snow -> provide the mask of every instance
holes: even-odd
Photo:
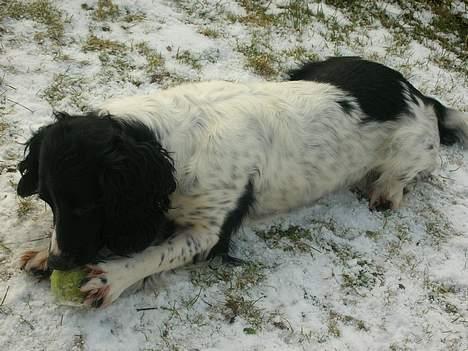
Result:
[[[388,213],[369,212],[366,201],[353,192],[345,190],[322,199],[310,207],[247,222],[236,236],[233,251],[237,257],[259,265],[259,272],[265,277],[237,289],[230,286],[246,275],[244,267],[225,267],[215,262],[190,266],[155,277],[144,290],[127,293],[106,309],[96,310],[58,306],[50,295],[49,282],[28,275],[18,270],[18,258],[24,250],[45,247],[52,228],[51,211],[35,198],[26,216],[19,215],[15,187],[20,175],[13,169],[22,156],[23,144],[35,129],[51,121],[52,106],[42,96],[58,73],[83,78],[82,88],[73,83],[65,91],[70,95],[79,90],[83,105],[94,106],[113,95],[143,93],[164,88],[159,84],[150,82],[142,64],[145,60],[135,52],[128,53],[135,66],[129,74],[141,82],[137,86],[117,74],[103,76],[98,52],[83,52],[82,46],[90,33],[131,46],[144,41],[165,58],[165,68],[171,73],[197,80],[220,79],[245,81],[262,79],[244,66],[245,58],[236,49],[238,43],[250,42],[254,31],[271,36],[271,49],[277,52],[300,45],[323,58],[337,53],[370,56],[377,53],[383,62],[397,68],[410,65],[410,79],[416,86],[458,109],[468,109],[468,90],[466,76],[438,65],[431,60],[432,54],[443,49],[436,43],[411,41],[408,52],[403,56],[387,51],[393,40],[392,33],[376,23],[369,28],[355,28],[360,41],[336,44],[328,42],[323,33],[329,29],[322,23],[313,21],[301,34],[283,29],[275,31],[249,28],[247,23],[227,23],[224,14],[245,15],[245,10],[233,0],[175,1],[160,0],[114,1],[121,9],[147,14],[143,21],[123,25],[121,20],[103,22],[111,29],[107,30],[74,0],[54,2],[67,16],[63,46],[58,51],[69,58],[60,61],[56,46],[47,39],[41,44],[32,38],[46,27],[30,19],[17,20],[6,18],[0,25],[2,40],[0,47],[0,106],[9,111],[0,121],[8,124],[7,132],[0,135],[0,343],[2,350],[363,350],[413,349],[442,350],[468,350],[468,152],[458,147],[442,148],[443,167],[433,177],[419,181],[411,187],[402,209]],[[282,238],[276,246],[254,232],[269,230],[273,224],[285,229],[294,224],[310,231],[310,237],[302,240],[314,248],[305,252],[296,249],[292,242]],[[229,319],[225,301],[229,295],[252,302],[248,312],[259,312],[260,322],[242,314]],[[176,60],[177,49],[188,50],[201,57],[215,55],[215,63],[203,59],[200,71]],[[340,23],[348,23],[344,14],[330,5],[311,4],[309,8],[323,11],[326,16],[337,16]],[[57,108],[77,113],[81,108],[68,96],[57,103]],[[218,38],[208,38],[198,32],[206,25],[221,32]],[[291,58],[280,58],[283,72],[295,64]],[[285,1],[273,1],[269,13],[277,13]],[[402,11],[397,5],[389,5],[385,9],[396,17]],[[426,10],[419,15],[429,22],[432,15]],[[449,54],[455,66],[464,64]],[[456,2],[456,10],[464,7],[463,2]],[[255,333],[251,336],[245,328],[253,328]]]

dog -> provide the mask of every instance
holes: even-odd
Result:
[[[230,238],[246,216],[276,213],[307,205],[335,190],[361,183],[365,184],[371,210],[401,207],[405,186],[420,174],[429,173],[439,167],[439,144],[468,143],[468,115],[446,107],[436,100],[421,93],[398,72],[383,65],[356,57],[339,57],[306,64],[290,73],[289,81],[238,83],[218,81],[185,84],[149,95],[112,98],[92,113],[76,116],[56,112],[54,122],[39,129],[27,142],[24,159],[19,163],[20,179],[16,192],[22,197],[38,194],[52,209],[55,227],[48,250],[26,252],[21,258],[21,267],[27,271],[66,270],[85,265],[89,275],[82,283],[81,290],[86,293],[85,304],[95,307],[107,306],[119,297],[125,289],[151,275],[214,256],[235,260],[229,253]],[[100,252],[106,249],[115,255],[113,259],[102,259]]]

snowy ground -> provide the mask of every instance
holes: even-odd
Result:
[[[51,231],[51,212],[37,199],[19,199],[14,192],[19,178],[16,166],[30,132],[51,119],[52,109],[81,112],[114,95],[150,92],[188,80],[226,79],[235,80],[283,79],[284,73],[301,61],[335,55],[359,55],[391,65],[404,73],[418,88],[465,112],[468,105],[467,1],[444,1],[423,5],[424,1],[362,2],[289,0],[262,1],[236,0],[49,1],[41,0],[24,2],[0,0],[0,349],[11,350],[468,350],[468,152],[456,147],[442,149],[443,168],[430,179],[413,184],[402,210],[380,213],[368,211],[366,200],[347,190],[328,197],[308,208],[246,224],[235,240],[235,255],[250,263],[240,268],[226,267],[215,261],[160,275],[146,290],[124,296],[105,310],[85,310],[55,305],[47,282],[20,272],[16,263],[23,250],[45,246]]]

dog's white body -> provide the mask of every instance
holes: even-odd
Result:
[[[226,197],[216,192],[234,191],[236,201],[248,182],[252,181],[256,200],[254,212],[260,214],[282,211],[307,204],[338,188],[351,185],[362,179],[373,169],[381,176],[380,185],[392,193],[397,191],[397,178],[404,176],[410,180],[421,171],[434,169],[438,163],[439,139],[436,117],[433,110],[422,102],[412,105],[412,115],[403,115],[398,121],[362,123],[363,113],[349,94],[329,84],[303,81],[286,82],[236,83],[218,81],[184,85],[151,95],[110,99],[100,109],[101,113],[128,119],[139,120],[153,129],[164,147],[170,152],[175,162],[178,188],[171,201],[178,202],[178,198],[202,193],[211,195],[213,208]],[[355,105],[352,113],[346,114],[336,100],[346,100]],[[396,195],[394,207],[399,207],[401,199]]]
[[[152,274],[175,268],[191,261],[196,257],[205,257],[216,244],[225,218],[235,209],[248,184],[252,184],[254,200],[253,213],[262,214],[285,210],[305,205],[341,187],[351,185],[373,174],[368,185],[371,207],[383,200],[389,201],[394,208],[400,205],[405,185],[421,172],[432,170],[438,166],[439,138],[436,116],[432,108],[417,100],[409,103],[410,113],[388,122],[363,122],[365,116],[352,96],[332,85],[307,81],[246,83],[233,83],[220,81],[184,85],[150,95],[110,99],[99,110],[99,114],[139,121],[151,127],[158,139],[174,158],[178,188],[171,198],[172,205],[169,215],[181,228],[169,239],[158,246],[152,246],[131,257],[102,263],[95,270],[100,273],[81,288],[91,294],[90,303],[102,297],[104,306],[116,299],[126,288]],[[337,101],[346,101],[352,108],[347,114]],[[93,291],[102,291],[97,296]]]

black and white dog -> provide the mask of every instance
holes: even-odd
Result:
[[[54,214],[55,231],[49,248],[42,251],[29,251],[22,256],[22,267],[28,271],[65,270],[86,264],[90,273],[80,289],[88,293],[85,303],[97,307],[110,304],[128,287],[148,276],[214,255],[227,255],[230,237],[249,213],[259,215],[283,211],[308,204],[337,189],[365,181],[371,208],[398,208],[401,204],[405,186],[419,174],[433,171],[439,164],[439,145],[458,141],[468,145],[468,115],[445,107],[434,99],[423,95],[398,72],[379,64],[352,57],[341,57],[305,65],[292,73],[288,82],[233,83],[221,81],[187,84],[145,96],[124,97],[111,99],[95,112],[80,117],[58,112],[55,122],[39,129],[27,143],[26,157],[19,165],[21,176],[17,191],[23,197],[35,194],[48,203]],[[104,247],[121,258],[98,262],[98,254]]]

